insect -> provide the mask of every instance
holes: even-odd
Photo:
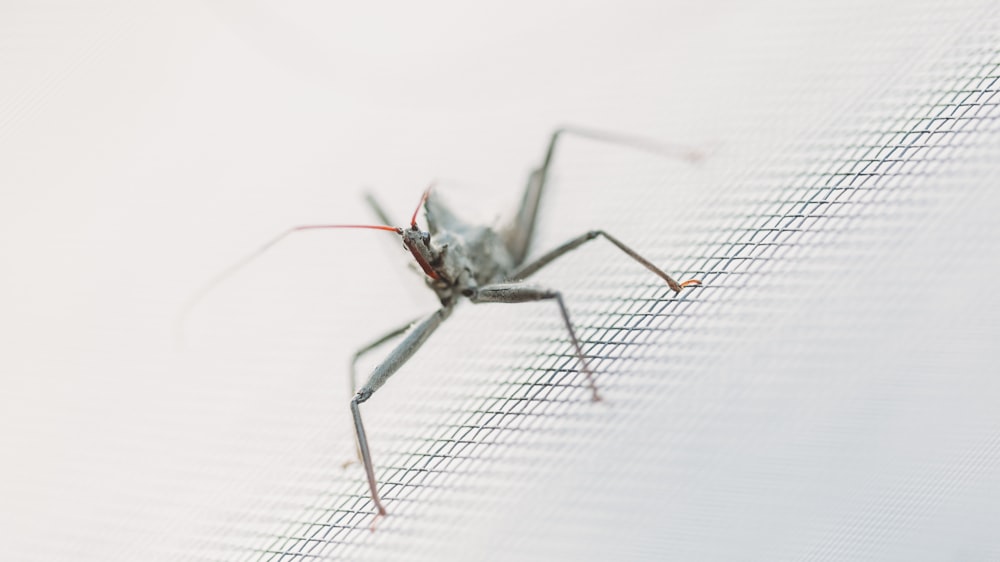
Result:
[[[530,174],[518,212],[509,225],[499,230],[464,222],[449,210],[430,187],[424,191],[407,227],[394,227],[379,203],[369,194],[367,201],[384,225],[331,224],[305,225],[290,228],[219,274],[189,301],[181,317],[210,290],[265,251],[293,233],[309,230],[355,228],[388,231],[397,235],[420,269],[428,287],[436,293],[441,305],[439,309],[420,320],[391,331],[355,353],[351,363],[350,376],[351,392],[350,411],[354,424],[358,450],[366,475],[372,500],[377,511],[376,520],[387,513],[379,493],[372,457],[361,414],[361,406],[407,362],[450,315],[458,301],[463,298],[475,303],[516,303],[552,301],[556,304],[594,401],[601,400],[594,376],[580,343],[561,293],[557,290],[526,283],[526,279],[560,257],[597,238],[603,238],[665,281],[676,294],[686,287],[701,285],[696,279],[679,282],[612,235],[602,230],[592,230],[572,239],[531,261],[526,262],[545,185],[559,139],[564,135],[571,134],[694,160],[699,155],[692,151],[666,147],[635,138],[576,128],[561,128],[552,133],[542,164]],[[373,371],[360,390],[356,385],[356,362],[366,353],[400,336],[404,337]],[[421,207],[424,211],[428,230],[422,230],[416,222]]]

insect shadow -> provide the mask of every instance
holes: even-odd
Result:
[[[219,284],[289,235],[308,230],[353,228],[388,231],[397,234],[424,274],[426,284],[438,297],[441,307],[430,315],[393,330],[360,349],[352,356],[350,372],[351,399],[350,408],[355,428],[358,452],[364,467],[371,495],[377,514],[372,524],[387,513],[379,493],[373,462],[359,408],[406,363],[449,316],[457,302],[463,298],[475,303],[516,303],[552,301],[556,304],[594,401],[601,400],[591,367],[581,346],[561,293],[557,290],[525,283],[526,279],[560,257],[592,240],[603,238],[665,281],[676,294],[686,287],[701,285],[696,279],[679,282],[612,235],[602,230],[592,230],[572,239],[525,264],[532,241],[541,200],[559,140],[568,134],[608,143],[627,146],[671,157],[694,161],[700,159],[700,153],[686,148],[669,146],[634,137],[574,127],[563,127],[552,132],[542,164],[530,174],[518,212],[509,224],[500,229],[466,223],[445,206],[430,186],[424,191],[407,227],[389,226],[390,221],[382,206],[370,194],[365,199],[383,225],[349,224],[322,224],[297,226],[287,230],[219,273],[188,300],[178,317],[179,327],[191,309]],[[380,364],[376,366],[363,386],[357,388],[356,365],[361,356],[400,336],[404,337]],[[420,230],[416,220],[422,206],[428,230]]]

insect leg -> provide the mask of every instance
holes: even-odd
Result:
[[[356,430],[357,443],[360,450],[370,489],[372,499],[378,511],[378,516],[384,516],[386,511],[379,497],[373,464],[359,409],[359,405],[369,399],[375,391],[379,388],[408,360],[451,313],[451,307],[443,307],[418,323],[393,350],[380,365],[376,367],[365,384],[352,399],[350,406]]]
[[[416,319],[387,333],[356,351],[352,357],[350,362],[349,377],[349,393],[352,397],[357,391],[357,370],[357,363],[360,358],[369,352],[406,332],[416,321]],[[361,448],[357,446],[357,452],[358,460],[362,460]],[[354,461],[346,461],[343,466],[349,466]]]
[[[517,283],[499,283],[478,288],[468,297],[473,303],[515,303],[532,302],[544,300],[555,300],[557,304],[582,368],[593,394],[593,401],[601,400],[590,368],[576,334],[560,292],[535,286]]]
[[[356,382],[357,378],[356,373],[357,363],[360,358],[376,348],[401,335],[416,323],[417,319],[401,326],[387,333],[356,351],[351,359],[349,376],[350,394],[353,395],[357,392],[357,386]]]
[[[605,143],[626,146],[670,158],[697,161],[703,156],[698,150],[683,146],[663,143],[639,137],[577,127],[561,127],[552,133],[542,164],[530,174],[519,210],[512,223],[504,231],[504,243],[517,265],[526,259],[532,238],[540,202],[548,176],[549,167],[554,159],[555,150],[559,140],[563,135],[574,135]]]
[[[557,129],[551,135],[542,165],[530,173],[521,204],[513,223],[504,232],[505,243],[516,264],[522,263],[526,256],[532,239],[539,205],[546,181],[549,167],[553,159],[557,143],[564,129]]]
[[[699,280],[690,280],[679,283],[659,268],[617,239],[602,230],[593,230],[569,241],[547,253],[534,261],[520,268],[508,277],[512,280],[520,280],[528,277],[563,255],[596,238],[602,236],[620,249],[629,256],[666,281],[667,285],[678,294],[684,287],[701,284]]]

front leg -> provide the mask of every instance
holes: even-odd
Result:
[[[357,391],[357,364],[360,358],[375,349],[407,332],[419,319],[417,319],[399,327],[387,333],[356,351],[353,356],[350,362],[349,377],[349,395],[353,396]],[[360,447],[357,447],[357,460],[362,460]],[[355,461],[345,461],[343,465],[344,469]]]
[[[601,400],[590,368],[575,332],[566,307],[560,292],[553,290],[535,286],[517,283],[500,283],[485,286],[477,289],[469,289],[465,294],[473,303],[515,303],[532,302],[544,300],[555,300],[558,305],[567,330],[580,362],[583,371],[591,388],[594,402]]]
[[[378,493],[373,464],[358,405],[368,400],[375,391],[379,388],[412,356],[451,313],[452,307],[444,307],[424,319],[399,343],[382,363],[376,367],[365,384],[352,399],[350,407],[355,426],[358,446],[366,473],[373,501],[378,511],[378,517],[384,516],[386,512]]]
[[[406,332],[420,319],[418,318],[387,333],[356,351],[353,356],[350,362],[349,381],[349,391],[350,395],[354,395],[357,391],[357,364],[361,357],[382,345],[395,338],[400,336]]]

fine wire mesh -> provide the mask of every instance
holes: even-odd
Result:
[[[916,496],[905,498],[876,485],[840,488],[831,473],[829,490],[804,487],[800,492],[826,500],[828,509],[787,530],[764,535],[787,540],[753,543],[754,523],[724,534],[711,521],[712,512],[754,513],[766,521],[771,510],[794,507],[795,497],[781,496],[770,507],[761,495],[706,497],[703,511],[644,522],[657,532],[638,540],[626,527],[628,506],[650,500],[619,495],[622,490],[666,502],[692,492],[683,490],[726,466],[724,451],[743,451],[734,441],[756,431],[759,447],[795,429],[776,427],[797,419],[816,423],[802,408],[830,409],[828,423],[837,424],[836,408],[852,406],[853,385],[867,384],[849,371],[836,381],[819,379],[825,365],[853,365],[850,346],[865,349],[864,336],[874,337],[887,325],[905,329],[892,315],[905,319],[934,292],[922,286],[933,281],[945,291],[949,262],[918,267],[895,256],[920,254],[910,241],[927,239],[921,228],[950,229],[979,203],[995,209],[996,164],[1000,87],[1000,39],[995,8],[951,36],[955,42],[840,114],[825,129],[729,182],[713,210],[693,218],[674,208],[675,224],[656,223],[666,205],[671,182],[696,181],[699,171],[581,140],[567,140],[560,151],[546,205],[558,207],[577,182],[615,181],[616,188],[597,195],[590,212],[563,222],[556,232],[544,225],[540,236],[549,244],[591,227],[606,227],[678,277],[698,276],[705,284],[676,298],[654,278],[599,241],[539,274],[537,281],[562,288],[608,404],[593,404],[555,311],[542,305],[513,310],[463,306],[402,374],[437,370],[449,384],[432,391],[438,398],[406,412],[409,427],[371,432],[376,471],[390,515],[371,533],[373,509],[361,471],[350,472],[290,519],[274,523],[274,533],[255,538],[241,560],[517,558],[546,559],[550,556],[661,558],[666,552],[723,558],[741,554],[748,543],[760,547],[753,556],[820,559],[905,554],[914,532],[936,528],[931,515],[975,483],[996,498],[997,434],[964,436],[953,463],[904,466],[901,487]],[[604,452],[617,440],[624,440],[621,474],[571,463]],[[754,365],[754,346],[773,336],[788,343],[787,356],[776,364]],[[677,411],[657,436],[643,435],[659,407]],[[968,547],[972,558],[1000,554],[995,538]],[[820,459],[836,452],[837,435],[817,433]],[[723,415],[723,407],[745,404],[744,417]],[[718,441],[690,442],[707,427]],[[758,377],[740,381],[740,360]],[[983,241],[973,241],[957,255],[982,250]],[[857,503],[844,506],[831,497],[839,491]],[[559,497],[560,491],[584,489],[580,497]],[[713,544],[712,536],[729,536],[733,544]],[[759,418],[770,404],[777,419]],[[830,392],[829,403],[816,398],[811,392]],[[800,467],[793,458],[777,474]],[[806,308],[816,305],[823,315],[815,319]],[[679,399],[701,398],[697,408]],[[856,415],[879,417],[862,407]],[[377,428],[376,414],[362,410]],[[476,337],[488,326],[495,335]]]
[[[419,5],[418,41],[440,32],[447,42],[404,61],[419,71],[375,81],[394,51],[381,28],[357,25],[358,13],[320,10],[318,5],[266,3],[145,8],[111,5],[60,11],[25,5],[6,39],[38,49],[16,74],[4,111],[5,186],[45,188],[30,208],[4,205],[4,285],[15,320],[5,332],[2,433],[5,462],[0,558],[15,560],[319,560],[1000,559],[1000,389],[993,358],[1000,327],[997,292],[1000,201],[1000,11],[993,1],[788,3],[708,8],[712,17],[643,6],[638,17],[568,20],[563,5],[539,18],[537,2],[515,13],[545,33],[519,26],[514,34],[450,35],[429,20],[451,21],[455,5]],[[324,221],[357,216],[345,203],[365,181],[383,193],[399,154],[423,161],[422,143],[444,153],[453,131],[485,162],[506,157],[492,148],[543,140],[525,125],[550,119],[693,145],[707,154],[697,165],[567,136],[554,165],[533,256],[592,228],[604,228],[679,279],[699,277],[705,284],[675,297],[661,281],[605,241],[595,240],[538,273],[533,281],[562,291],[605,400],[594,404],[554,305],[461,305],[419,353],[362,408],[388,517],[369,530],[374,514],[362,468],[340,466],[353,455],[344,370],[350,349],[416,315],[395,313],[412,294],[430,298],[418,280],[357,238],[302,240],[263,259],[198,310],[187,350],[173,354],[158,347],[184,294],[260,235],[306,217]],[[421,57],[459,76],[449,85],[462,95],[409,105],[424,89],[384,92],[428,69]],[[476,121],[484,103],[467,84],[503,91],[498,112],[517,136],[478,123],[477,137],[444,121]],[[486,60],[528,69],[513,88],[465,71]],[[336,175],[361,153],[371,153],[354,181]],[[573,82],[563,63],[584,65],[592,81]],[[476,172],[444,166],[435,172],[476,180]],[[389,351],[385,346],[361,361],[365,373]],[[297,9],[315,26],[287,25]],[[519,186],[503,182],[505,201],[514,202]],[[580,24],[594,36],[561,34]],[[466,56],[439,62],[459,44]],[[376,113],[391,124],[370,131]],[[226,222],[242,213],[254,227]]]

